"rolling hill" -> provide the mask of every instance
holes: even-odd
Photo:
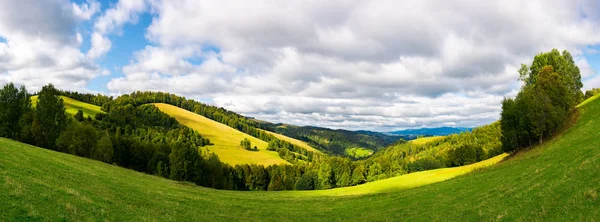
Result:
[[[272,132],[303,141],[310,146],[329,154],[333,155],[346,156],[350,154],[345,150],[352,148],[358,148],[366,150],[378,151],[396,142],[400,139],[410,139],[409,137],[397,135],[389,135],[377,132],[367,131],[353,131],[337,129],[337,130],[327,128],[310,126],[298,126],[279,123],[277,124],[259,121],[261,124],[261,128]]]
[[[228,126],[205,117],[174,106],[162,103],[156,103],[155,106],[165,113],[174,118],[179,122],[184,125],[198,131],[202,136],[209,139],[214,144],[203,148],[218,155],[220,160],[231,165],[251,163],[262,165],[284,164],[288,162],[280,158],[277,152],[267,150],[268,143],[239,131]],[[244,138],[248,138],[251,142],[252,147],[256,146],[259,151],[249,151],[241,148],[240,143]]]
[[[371,183],[351,188],[364,191],[349,195],[336,194],[340,189],[316,191],[272,192],[246,192],[213,190],[151,176],[99,162],[38,148],[0,138],[0,187],[4,192],[0,192],[0,220],[199,220],[210,218],[214,221],[280,221],[284,220],[321,221],[343,220],[362,221],[416,220],[421,221],[469,221],[496,220],[579,221],[600,218],[600,200],[598,196],[600,180],[600,130],[600,99],[585,102],[579,109],[580,116],[576,124],[562,134],[540,146],[516,154],[493,166],[445,181],[409,189],[388,189],[376,190],[384,184]],[[403,180],[392,178],[386,184],[401,187]],[[408,181],[416,183],[429,177],[420,176]],[[447,171],[442,170],[421,172],[431,175]]]
[[[66,112],[70,114],[74,115],[79,111],[77,110],[82,110],[83,113],[86,118],[91,115],[92,119],[96,114],[105,112],[101,110],[101,107],[91,104],[79,101],[68,97],[62,96],[61,97],[66,108]],[[38,96],[31,96],[31,101],[34,107],[37,104]]]
[[[431,128],[409,129],[390,132],[387,134],[396,135],[423,135],[440,136],[444,136],[452,134],[456,134],[472,130],[472,128],[458,127],[439,127],[437,128]]]

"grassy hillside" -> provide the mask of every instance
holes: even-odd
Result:
[[[312,152],[319,153],[321,153],[321,151],[317,149],[314,148],[305,142],[300,140],[283,135],[264,130],[262,130],[271,134],[277,138],[288,142],[292,144],[300,147]]]
[[[286,220],[319,221],[345,220],[352,221],[383,221],[398,220],[421,221],[516,221],[582,221],[600,219],[600,167],[600,121],[600,100],[595,100],[580,107],[580,116],[578,122],[561,136],[531,150],[520,153],[491,167],[441,182],[400,191],[386,189],[380,193],[342,196],[335,194],[339,190],[295,192],[246,192],[213,190],[151,176],[94,161],[41,149],[0,138],[0,189],[7,192],[0,192],[0,220],[150,220],[200,220],[209,218],[213,221],[282,221]],[[369,189],[367,184],[353,189]]]
[[[232,165],[241,164],[248,164],[253,163],[261,165],[268,165],[286,163],[288,162],[280,158],[277,152],[266,150],[268,143],[239,131],[228,126],[172,105],[157,103],[155,106],[165,113],[173,117],[180,123],[198,131],[204,138],[208,138],[214,145],[203,147],[218,155],[221,161]],[[252,147],[257,146],[258,151],[249,151],[240,147],[240,141],[247,137],[251,142]]]
[[[238,204],[260,209],[253,201],[265,202],[272,200],[283,203],[287,200],[307,201],[311,202],[327,196],[336,197],[383,193],[402,190],[445,180],[496,163],[507,155],[502,155],[483,162],[463,167],[439,169],[411,174],[356,186],[329,190],[281,192],[241,192],[214,190],[152,176],[87,159],[35,147],[6,139],[0,138],[0,188],[9,192],[0,193],[0,220],[9,219],[27,220],[36,219],[56,219],[79,220],[87,218],[103,218],[111,220],[158,218],[172,220],[182,220],[193,218],[205,218],[212,217],[212,210],[220,219],[233,218],[246,220],[243,211],[233,211],[229,214],[218,207],[222,206],[233,207]],[[274,219],[265,216],[263,211],[262,216],[253,216],[249,218],[253,220]],[[197,207],[201,214],[193,214]]]
[[[424,144],[441,139],[445,138],[447,136],[433,136],[429,137],[423,137],[412,140],[409,141],[409,142],[420,145]]]
[[[62,99],[66,109],[66,112],[70,114],[74,115],[79,111],[77,110],[82,110],[84,117],[88,117],[89,116],[93,117],[97,114],[100,113],[104,113],[101,109],[101,107],[87,103],[83,102],[67,97],[61,96]],[[38,96],[32,96],[31,99],[32,103],[34,106],[37,104]]]

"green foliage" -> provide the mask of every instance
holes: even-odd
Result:
[[[592,88],[594,89],[590,89],[585,92],[584,100],[585,98],[586,100],[596,95],[600,94],[600,88]]]
[[[81,122],[85,120],[84,117],[83,112],[82,110],[78,110],[74,117],[77,121]]]
[[[20,89],[17,89],[13,83],[9,83],[3,87],[0,91],[0,137],[6,137],[16,139],[21,139],[21,135],[29,137],[30,132],[27,132],[28,127],[21,122],[25,115],[30,115],[31,109],[31,105],[27,91],[23,85]],[[25,132],[22,132],[24,128]]]
[[[97,133],[95,128],[88,124],[74,122],[68,126],[65,131],[62,132],[56,141],[57,146],[59,151],[76,155],[89,158],[92,158],[94,153],[96,153],[95,149],[98,142]]]
[[[59,136],[67,124],[67,117],[65,113],[65,108],[63,104],[63,100],[58,96],[58,90],[51,84],[43,87],[39,93],[38,100],[35,110],[35,117],[34,124],[32,127],[33,136],[35,139],[37,145],[51,149],[55,148],[55,141]]]
[[[177,141],[172,147],[172,151],[169,156],[170,167],[170,178],[175,180],[184,181],[197,181],[200,176],[200,156],[197,150],[191,143],[187,143],[183,141]]]
[[[255,145],[253,149],[251,143],[251,142],[248,138],[244,138],[240,143],[240,146],[244,149],[251,151],[258,151],[258,149]]]
[[[474,146],[467,144],[459,147],[448,152],[448,165],[453,166],[460,166],[467,165],[478,162],[482,160],[486,159],[485,153],[483,149],[478,146]]]
[[[536,140],[540,145],[544,138],[551,136],[563,127],[576,105],[582,101],[583,96],[580,90],[582,86],[579,68],[575,64],[571,55],[566,50],[561,55],[556,49],[550,52],[539,54],[535,57],[531,66],[523,66],[519,72],[525,84],[515,99],[505,99],[502,103],[501,123],[503,150],[508,151],[514,151],[526,146],[532,146]]]
[[[95,151],[93,155],[93,158],[107,163],[112,163],[112,159],[114,154],[114,150],[112,142],[110,138],[110,136],[107,131],[98,141],[96,147]]]
[[[318,176],[315,172],[311,171],[309,171],[301,176],[301,177],[295,184],[294,190],[313,190],[317,189],[317,186]]]

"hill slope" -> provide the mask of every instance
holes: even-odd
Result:
[[[600,100],[595,100],[580,108],[580,117],[577,123],[560,137],[532,150],[520,153],[490,168],[442,182],[407,190],[354,196],[316,196],[311,192],[242,192],[207,189],[151,176],[85,159],[36,148],[0,138],[0,189],[8,192],[0,192],[0,220],[87,220],[196,220],[210,218],[214,221],[279,221],[284,220],[321,221],[344,220],[360,221],[387,220],[457,221],[508,220],[542,220],[579,221],[600,218],[600,200],[598,196],[600,180],[600,131]]]
[[[228,126],[212,120],[205,117],[171,105],[158,102],[155,106],[165,113],[174,118],[179,122],[184,125],[198,131],[202,136],[209,139],[214,145],[203,147],[218,155],[221,161],[232,165],[241,164],[249,164],[253,163],[261,165],[267,165],[289,163],[280,158],[277,152],[266,150],[268,143],[239,131]],[[251,142],[252,147],[257,146],[258,151],[249,151],[240,147],[240,141],[247,137]]]
[[[66,112],[70,114],[74,115],[79,111],[77,110],[81,110],[86,118],[91,115],[92,119],[96,114],[100,113],[104,113],[101,109],[101,107],[91,104],[79,101],[68,97],[62,96],[61,97],[66,108]],[[34,106],[37,104],[38,96],[32,96],[31,99],[32,103]]]
[[[314,148],[305,142],[300,140],[283,135],[275,133],[269,131],[263,130],[264,131],[269,133],[279,139],[282,140],[286,141],[292,144],[300,147],[312,152],[319,153],[321,153],[321,151],[317,149]]]

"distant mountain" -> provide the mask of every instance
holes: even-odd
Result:
[[[410,129],[396,131],[386,133],[388,134],[395,135],[424,135],[441,136],[468,131],[472,131],[472,128],[460,127],[440,127],[436,128],[430,128]]]

